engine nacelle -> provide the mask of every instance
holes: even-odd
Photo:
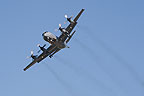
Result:
[[[44,32],[42,35],[44,40],[50,43],[51,44],[53,44],[56,40],[57,42],[57,37],[53,34],[50,32]]]
[[[68,31],[64,28],[59,27],[59,30],[65,35],[69,36]]]

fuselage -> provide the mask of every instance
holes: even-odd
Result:
[[[65,42],[60,41],[56,41],[54,44],[60,49],[62,49],[66,47],[67,46]]]
[[[59,38],[50,32],[44,32],[42,35],[44,40],[50,43],[50,44],[54,44],[58,47],[56,48],[62,49],[66,47],[67,46],[65,40],[64,42],[59,39],[57,39]]]

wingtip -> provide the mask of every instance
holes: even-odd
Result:
[[[84,11],[85,9],[86,8],[81,9]]]
[[[23,71],[26,71],[27,69],[28,68],[24,68]]]

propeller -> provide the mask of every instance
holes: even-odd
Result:
[[[68,18],[68,16],[67,15],[63,16],[67,19],[64,23],[65,25],[67,22],[68,20],[70,22],[73,17],[73,14],[72,16]]]
[[[37,47],[40,47],[40,44],[37,44]]]
[[[66,20],[68,17],[66,14],[65,16]]]
[[[61,24],[59,24],[59,29],[61,26]]]
[[[35,52],[31,51],[31,55],[35,54],[33,53]]]
[[[61,26],[63,25],[59,24],[59,28],[61,28]],[[56,33],[59,29],[55,29]]]
[[[26,57],[27,59],[32,58],[30,57],[35,53],[33,51],[29,52],[31,53],[31,56],[28,56]]]
[[[40,50],[36,53],[39,53],[42,49],[43,48],[47,45],[45,43],[41,48],[40,44],[37,44],[37,47],[40,47]]]
[[[40,44],[37,44],[37,47],[40,47]],[[38,53],[42,50],[38,50],[38,52],[36,53]]]
[[[57,29],[53,30],[56,32],[59,30]]]

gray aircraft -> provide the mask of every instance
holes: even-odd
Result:
[[[29,65],[24,68],[24,72],[25,71],[29,68],[36,63],[39,63],[40,62],[48,56],[49,56],[51,59],[53,55],[59,51],[64,48],[70,48],[67,45],[67,44],[70,40],[76,31],[72,32],[72,31],[76,25],[77,23],[78,18],[80,17],[84,10],[83,8],[79,13],[74,19],[75,20],[72,20],[72,16],[68,18],[68,17],[66,14],[65,17],[70,24],[69,24],[67,28],[62,28],[60,23],[59,25],[59,30],[60,30],[62,34],[58,37],[51,33],[52,32],[47,32],[47,31],[42,34],[44,40],[50,43],[51,44],[46,50],[45,46],[47,45],[42,46],[41,47],[39,43],[38,46],[41,49],[37,52],[41,52],[39,51],[42,50],[42,52],[39,56],[37,55],[33,55],[33,51],[31,51],[31,56],[30,56],[33,60]]]

